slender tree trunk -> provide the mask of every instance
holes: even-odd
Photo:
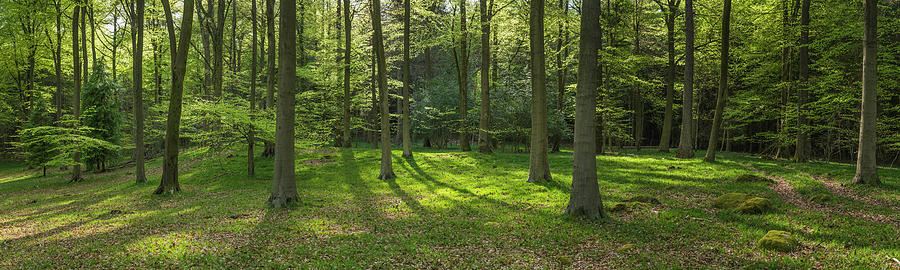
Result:
[[[856,173],[851,183],[856,184],[881,185],[877,172],[876,156],[877,152],[876,130],[877,106],[877,23],[878,8],[876,0],[863,0],[864,20],[863,50],[862,93],[859,145],[857,156],[857,166]]]
[[[276,144],[273,185],[271,195],[266,203],[275,207],[280,207],[300,201],[296,189],[294,147],[295,95],[297,44],[297,14],[296,1],[280,1],[280,23],[279,34],[280,38],[279,45],[279,71],[278,100],[276,122]]]
[[[78,128],[80,116],[80,96],[82,83],[81,70],[82,66],[80,62],[81,60],[79,54],[79,18],[81,7],[77,6],[82,4],[80,1],[76,0],[72,18],[73,19],[72,28],[72,46],[73,68],[74,91],[73,92],[73,109],[75,128]],[[73,175],[70,182],[77,182],[83,180],[81,175],[80,156],[80,152],[76,151],[73,155],[73,160],[75,164],[72,171]]]
[[[351,87],[350,83],[351,67],[351,36],[352,22],[350,12],[350,0],[343,0],[344,38],[344,65],[343,69],[344,73],[343,84],[344,89],[343,106],[344,115],[342,125],[342,146],[346,148],[352,147],[350,130],[351,104]]]
[[[801,32],[799,54],[799,63],[800,83],[798,97],[798,120],[799,130],[798,134],[794,160],[797,162],[806,162],[809,158],[809,152],[810,147],[808,139],[808,133],[805,127],[808,125],[806,115],[806,105],[808,101],[809,59],[808,51],[809,39],[809,27],[810,19],[809,14],[810,0],[802,0],[801,23]]]
[[[186,71],[186,64],[191,36],[193,19],[193,1],[185,1],[179,40],[170,39],[170,47],[177,47],[177,51],[172,51],[172,57],[175,61],[172,62],[172,84],[170,94],[165,141],[165,151],[164,155],[162,177],[160,184],[154,194],[173,193],[180,190],[180,186],[178,180],[178,162],[179,132],[183,95],[184,79]],[[168,0],[162,1],[166,16],[168,29],[172,31],[169,36],[174,37],[174,21],[172,17],[172,12]]]
[[[544,35],[543,26],[544,4],[544,0],[532,0],[530,10],[530,42],[532,101],[531,137],[530,146],[530,165],[528,182],[540,182],[552,180],[549,168],[548,153],[546,87],[546,81],[544,51]]]
[[[135,178],[137,183],[142,183],[147,181],[144,165],[144,148],[143,131],[144,127],[143,96],[143,30],[144,12],[145,0],[136,0],[136,4],[132,21],[133,25],[132,29],[135,33],[136,41],[133,50],[133,77],[134,91],[133,95],[134,107],[134,137],[135,147],[134,151],[135,169]]]
[[[88,63],[87,42],[86,38],[87,34],[87,30],[86,18],[88,17],[87,4],[86,2],[82,2],[82,6],[80,6],[82,14],[80,18],[81,28],[80,26],[81,36],[81,45],[82,67],[82,73],[83,77],[82,79],[85,83],[89,82],[90,75],[90,71],[88,67]]]
[[[61,17],[62,19],[61,0],[56,0],[54,4],[56,11],[56,45],[54,49],[54,61],[56,86],[55,99],[56,107],[55,122],[59,122],[62,118],[63,106],[64,108],[63,102],[62,75],[61,51],[62,45],[62,24]]]
[[[251,0],[251,20],[252,38],[251,47],[252,55],[251,68],[250,91],[249,104],[251,112],[251,123],[252,123],[257,112],[256,108],[257,98],[256,88],[258,81],[257,67],[258,63],[258,55],[257,42],[258,36],[257,17],[257,0]],[[248,163],[248,175],[253,176],[255,175],[255,159],[254,155],[255,139],[255,127],[251,124],[248,131],[248,151],[247,155]]]
[[[693,101],[694,45],[694,21],[693,0],[685,0],[685,68],[683,94],[682,117],[682,124],[679,147],[677,151],[676,156],[680,158],[690,158],[694,157],[692,136],[693,126],[693,115],[692,117]]]
[[[404,11],[403,20],[404,27],[403,30],[404,35],[403,40],[403,82],[402,93],[403,97],[402,104],[402,127],[401,131],[402,135],[402,139],[403,157],[412,157],[411,145],[410,126],[410,62],[409,58],[410,42],[410,0],[403,0]]]
[[[704,160],[708,162],[715,161],[720,133],[723,120],[724,108],[727,101],[728,89],[728,71],[730,32],[730,24],[731,0],[724,0],[722,22],[722,30],[720,74],[719,86],[717,96],[716,108],[709,140],[707,151]]]
[[[269,45],[267,49],[268,56],[267,69],[267,73],[266,77],[267,81],[265,107],[265,109],[270,110],[275,106],[274,102],[275,82],[275,63],[276,59],[275,50],[275,37],[274,10],[275,0],[266,0],[266,17],[267,37]],[[272,142],[266,141],[264,144],[264,150],[261,157],[271,157],[275,155],[275,146]]]
[[[377,77],[379,90],[381,113],[381,171],[378,178],[384,180],[391,179],[395,177],[392,166],[390,138],[389,107],[389,98],[387,94],[386,69],[386,62],[384,50],[381,20],[381,7],[380,0],[372,0],[372,6],[371,15],[373,27],[373,46],[377,59],[377,66],[378,72]]]
[[[226,5],[225,0],[217,0],[216,14],[216,18],[214,22],[212,37],[213,49],[213,72],[212,76],[213,84],[213,92],[214,98],[218,100],[222,98],[223,78],[223,68],[224,46],[224,35],[225,13]]]
[[[89,21],[91,29],[91,58],[92,62],[91,63],[92,67],[97,64],[96,54],[95,37],[95,27],[94,12],[93,3],[91,2],[88,7],[90,12],[89,15]]]
[[[490,143],[490,95],[491,81],[490,72],[491,66],[490,23],[492,14],[489,13],[487,0],[480,0],[481,24],[481,96],[478,145],[479,152],[484,153],[489,153],[492,151]]]
[[[576,100],[575,132],[572,191],[565,213],[574,216],[584,216],[591,219],[606,218],[598,185],[595,145],[596,107],[596,90],[598,86],[598,62],[597,64],[599,45],[599,20],[600,0],[584,0],[582,4],[582,19],[580,31],[581,32]]]
[[[634,114],[634,133],[635,147],[636,151],[640,151],[643,141],[644,115],[644,104],[642,95],[642,91],[639,85],[635,84],[633,90]],[[644,3],[640,0],[636,0],[635,3],[634,26],[634,35],[633,45],[634,55],[638,56],[641,54],[640,45],[640,40],[641,36],[640,29],[640,17]],[[638,67],[638,74],[635,75],[640,76],[640,67]]]
[[[676,70],[675,59],[675,35],[674,30],[676,14],[678,7],[678,2],[674,0],[669,0],[667,5],[665,22],[667,30],[667,44],[668,66],[665,77],[666,104],[665,107],[663,125],[658,149],[664,152],[668,152],[670,147],[673,117],[674,89],[674,82]],[[663,8],[662,3],[659,8]]]
[[[207,0],[206,8],[203,7],[204,0],[197,0],[198,10],[197,14],[201,29],[200,33],[201,35],[201,41],[203,48],[203,81],[201,85],[202,91],[204,96],[211,96],[209,88],[212,80],[210,71],[212,66],[210,62],[211,58],[210,51],[211,51],[210,42],[211,29],[209,19],[210,21],[211,14],[212,0]]]
[[[461,151],[470,151],[471,149],[469,142],[469,138],[467,130],[467,114],[468,104],[467,106],[468,93],[467,89],[468,85],[467,74],[468,76],[468,56],[467,39],[468,35],[466,21],[466,7],[467,5],[465,0],[460,0],[459,4],[460,12],[460,38],[458,58],[458,76],[459,98],[460,103],[458,109],[458,113],[460,118],[459,141]]]

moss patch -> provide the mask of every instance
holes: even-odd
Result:
[[[747,200],[742,203],[737,207],[737,211],[741,213],[748,214],[759,214],[767,212],[771,209],[771,202],[767,199],[758,197],[754,197]]]
[[[735,208],[741,205],[745,201],[754,197],[747,194],[741,193],[727,193],[716,198],[713,202],[713,207],[723,209],[728,209]]]
[[[778,251],[783,252],[790,252],[794,250],[799,246],[799,242],[792,237],[790,233],[784,231],[774,230],[769,230],[758,242],[758,247],[765,249]]]
[[[735,180],[735,182],[742,183],[764,182],[765,183],[774,183],[774,181],[768,178],[752,174],[745,174],[738,176]]]
[[[809,200],[820,204],[823,204],[827,202],[831,201],[832,198],[831,195],[827,194],[816,194],[809,197]]]
[[[638,202],[642,203],[655,204],[657,205],[661,204],[660,202],[657,198],[649,196],[643,195],[638,195],[624,200],[624,202]]]
[[[608,211],[611,212],[622,212],[628,209],[627,205],[624,203],[617,203],[613,206],[608,208]]]

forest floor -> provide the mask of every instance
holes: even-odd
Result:
[[[571,151],[549,155],[554,181],[538,184],[527,183],[528,154],[500,153],[488,155],[416,148],[415,158],[400,158],[400,151],[393,151],[396,180],[379,181],[379,152],[373,148],[298,150],[297,183],[302,203],[289,210],[264,208],[272,177],[272,158],[257,158],[257,176],[247,177],[245,150],[216,154],[193,150],[181,155],[181,192],[173,195],[151,195],[160,180],[160,159],[148,163],[149,183],[135,184],[130,166],[105,173],[88,173],[86,182],[67,183],[69,172],[52,169],[47,177],[14,163],[0,163],[0,268],[250,268],[504,268],[858,268],[899,269],[900,251],[900,169],[880,168],[882,188],[844,186],[854,174],[854,165],[819,162],[796,164],[722,152],[717,163],[677,159],[670,153],[628,151],[598,157],[598,171],[603,202],[608,208],[635,195],[654,196],[661,204],[628,203],[625,211],[611,212],[608,220],[593,222],[561,215],[569,199],[572,161]],[[747,215],[711,207],[712,199],[729,192],[741,192],[770,199],[775,209],[765,214]],[[757,248],[757,241],[769,230],[789,231],[802,245],[788,254]],[[742,174],[767,175],[774,183],[733,181]],[[809,199],[815,194],[830,194],[833,199],[820,204]]]

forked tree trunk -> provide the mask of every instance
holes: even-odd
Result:
[[[276,119],[276,136],[273,185],[271,194],[266,204],[276,207],[283,207],[300,201],[296,188],[294,147],[295,115],[295,104],[297,41],[297,14],[296,1],[280,1],[280,8],[281,12],[279,34],[280,38],[279,45],[279,64],[278,101]]]
[[[143,98],[143,39],[144,12],[145,0],[136,0],[132,29],[135,33],[136,41],[133,50],[133,77],[134,91],[133,95],[134,107],[134,120],[135,124],[134,131],[134,138],[135,148],[134,152],[135,168],[135,179],[137,183],[142,183],[147,181],[144,165],[144,148],[143,131],[144,127]]]
[[[177,51],[172,51],[173,58],[172,69],[172,83],[169,102],[165,142],[165,146],[162,176],[161,182],[154,194],[173,193],[180,190],[180,186],[178,180],[178,164],[179,132],[183,95],[183,89],[189,45],[192,31],[194,1],[185,1],[179,40],[174,40],[174,22],[170,5],[167,0],[162,1],[166,15],[167,25],[170,32],[170,47],[177,47]]]
[[[728,91],[728,70],[729,53],[731,0],[724,0],[723,6],[721,47],[720,66],[720,78],[715,113],[709,139],[707,151],[704,160],[708,162],[715,161],[718,144],[720,137],[721,128],[723,120],[724,108],[727,101]]]
[[[377,81],[379,90],[381,117],[381,170],[378,178],[384,180],[391,179],[395,177],[392,167],[390,136],[389,109],[389,98],[387,94],[386,71],[386,64],[383,41],[383,37],[381,21],[381,7],[380,0],[372,0],[371,16],[373,27],[373,46],[377,60]]]
[[[576,104],[573,178],[572,183],[572,192],[565,213],[574,216],[583,216],[592,219],[607,217],[604,211],[598,183],[595,146],[596,108],[596,90],[598,86],[598,67],[597,63],[600,37],[599,32],[599,22],[600,0],[584,0],[582,4],[582,14],[580,48],[578,63],[578,80],[576,96]]]
[[[693,105],[694,41],[694,21],[693,0],[685,0],[685,65],[683,95],[682,116],[682,126],[680,134],[680,140],[679,147],[676,153],[676,157],[683,158],[690,158],[694,157],[692,132],[693,134],[693,117],[692,113]]]
[[[489,153],[492,151],[490,141],[490,92],[491,82],[490,71],[491,67],[490,22],[492,14],[489,14],[487,0],[480,0],[481,26],[481,86],[481,95],[478,143],[478,151],[482,153]]]
[[[877,17],[878,11],[877,0],[863,0],[864,18],[862,81],[862,98],[859,143],[857,158],[857,168],[852,183],[857,184],[880,185],[880,181],[877,172],[876,156],[877,152],[876,130],[877,104]]]
[[[548,157],[547,117],[546,94],[546,81],[544,51],[544,35],[543,26],[544,4],[544,0],[532,0],[530,10],[530,38],[532,102],[531,136],[530,143],[530,167],[527,182],[541,182],[551,180]]]

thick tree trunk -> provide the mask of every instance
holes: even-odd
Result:
[[[280,38],[279,45],[279,68],[278,100],[276,120],[276,137],[273,186],[267,204],[276,207],[281,207],[300,201],[296,188],[294,148],[295,95],[297,44],[297,35],[296,31],[297,17],[296,1],[280,1],[280,8],[281,12],[279,34]]]
[[[144,127],[143,96],[143,38],[144,12],[145,0],[136,0],[134,15],[132,21],[136,39],[133,51],[133,77],[134,91],[133,95],[134,107],[134,139],[135,147],[134,151],[135,169],[135,179],[137,183],[142,183],[147,181],[144,165],[144,148],[143,131]]]
[[[809,40],[809,27],[810,19],[809,14],[810,0],[802,0],[801,21],[801,32],[799,54],[799,63],[800,83],[798,97],[798,122],[799,128],[794,159],[797,162],[806,162],[809,158],[809,153],[810,146],[808,138],[806,111],[805,107],[808,101],[809,60],[808,50]]]
[[[266,21],[268,45],[267,51],[268,55],[267,69],[267,73],[266,77],[267,81],[265,105],[265,110],[271,110],[275,106],[274,102],[275,82],[275,63],[276,59],[275,50],[276,46],[275,35],[274,10],[275,0],[266,0]],[[275,146],[272,142],[266,141],[264,145],[264,150],[261,157],[271,157],[275,155]]]
[[[380,0],[372,0],[372,6],[371,15],[373,27],[373,46],[377,59],[377,68],[378,72],[377,77],[380,99],[381,117],[381,171],[378,178],[384,180],[391,179],[395,177],[392,167],[390,136],[389,109],[389,98],[387,94],[386,67],[381,20],[381,7]]]
[[[857,156],[857,168],[852,183],[857,184],[880,185],[880,181],[877,173],[876,152],[877,143],[876,139],[877,97],[877,19],[878,9],[876,0],[863,0],[864,20],[862,79],[862,94],[859,146]]]
[[[81,8],[77,5],[74,9],[72,19],[73,19],[72,28],[72,46],[73,68],[73,76],[74,84],[72,100],[73,98],[73,111],[75,127],[77,128],[79,124],[80,114],[80,95],[82,83],[81,70],[82,66],[80,62],[81,60],[79,54],[79,17]],[[76,151],[73,155],[73,160],[75,164],[72,169],[73,174],[70,182],[77,182],[83,180],[81,175],[80,156],[80,152]],[[76,0],[76,1],[76,5],[82,4]]]
[[[678,7],[678,1],[674,0],[669,0],[666,9],[666,17],[665,22],[667,30],[667,44],[668,66],[665,77],[666,105],[665,105],[663,125],[658,149],[664,152],[668,152],[671,144],[671,138],[673,117],[674,89],[674,82],[676,70],[675,59],[675,35],[674,31],[676,14]],[[659,8],[663,8],[661,4]]]
[[[459,4],[460,14],[460,40],[457,64],[458,70],[459,103],[458,112],[460,118],[459,141],[461,151],[470,151],[471,149],[469,142],[469,138],[467,130],[467,114],[468,104],[467,106],[468,93],[467,89],[468,85],[467,75],[468,59],[467,37],[466,12],[466,0],[460,0]]]
[[[708,162],[715,161],[723,119],[724,109],[727,101],[728,91],[728,75],[730,32],[730,24],[731,0],[724,0],[722,22],[722,28],[720,66],[720,78],[715,113],[709,139],[707,151],[704,160]]]
[[[578,66],[578,80],[576,96],[575,137],[572,191],[565,213],[574,216],[584,216],[591,219],[602,218],[606,217],[603,207],[598,184],[595,146],[596,98],[595,94],[598,86],[598,62],[597,64],[599,45],[599,20],[600,0],[584,0],[582,6],[582,14],[580,48]]]
[[[411,145],[410,122],[410,62],[409,58],[410,42],[410,0],[403,0],[404,9],[403,22],[404,26],[403,51],[403,82],[402,93],[403,97],[402,104],[402,129],[401,127],[402,139],[403,157],[412,157]]]
[[[258,37],[257,16],[257,0],[251,0],[251,23],[252,35],[251,50],[252,52],[250,84],[250,91],[249,104],[251,112],[251,123],[257,112],[256,108],[257,100],[256,88],[258,80],[257,68],[258,64],[258,56],[257,41]],[[252,124],[250,124],[248,132],[248,150],[247,154],[248,164],[248,175],[252,176],[255,175],[255,159],[254,155],[255,139],[255,130]]]
[[[186,69],[186,64],[191,36],[193,19],[193,1],[185,1],[179,40],[170,39],[170,46],[177,47],[177,51],[172,51],[172,55],[174,60],[172,64],[172,83],[170,95],[165,140],[165,147],[162,176],[160,184],[154,194],[173,193],[180,190],[180,186],[178,180],[178,162],[179,132],[183,95],[184,80]],[[168,28],[171,32],[169,36],[174,38],[174,22],[170,5],[167,0],[162,1],[165,10]]]
[[[490,124],[491,120],[490,113],[490,95],[491,81],[490,72],[491,66],[490,23],[492,14],[489,14],[487,0],[480,0],[481,26],[481,90],[480,97],[481,101],[480,105],[478,147],[478,151],[482,153],[489,153],[492,151],[490,141]]]
[[[694,41],[694,21],[693,0],[685,0],[685,65],[683,95],[682,116],[682,126],[680,134],[680,140],[679,147],[676,153],[676,157],[683,158],[690,158],[694,157],[692,132],[693,130],[693,117],[692,113],[693,105]]]
[[[352,25],[350,10],[350,0],[343,0],[344,38],[344,65],[343,69],[344,73],[343,84],[344,89],[343,106],[344,115],[342,123],[342,146],[347,148],[352,147],[350,130],[351,104],[351,88],[350,84],[351,60],[351,33]]]
[[[549,169],[548,152],[546,88],[546,81],[544,51],[544,35],[543,26],[544,4],[544,0],[532,0],[530,10],[530,44],[532,100],[531,138],[530,143],[530,165],[528,182],[541,182],[551,180],[551,174]]]

